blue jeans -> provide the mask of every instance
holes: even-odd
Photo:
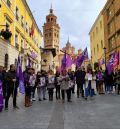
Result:
[[[113,90],[113,86],[111,85],[106,85],[106,88],[107,92],[112,92]]]
[[[94,89],[92,89],[91,82],[92,81],[88,81],[88,86],[85,90],[85,97],[89,97],[87,96],[93,97],[94,93]]]

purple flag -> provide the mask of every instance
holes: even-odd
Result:
[[[0,79],[0,112],[2,112],[3,106],[3,94],[2,85],[2,81]]]
[[[66,68],[69,68],[73,63],[72,59],[71,59],[70,55],[68,55],[66,61]]]
[[[66,56],[66,52],[65,50],[64,56],[62,60],[61,69],[66,69],[66,63],[67,57]]]
[[[109,76],[111,74],[113,70],[113,66],[115,58],[115,54],[116,53],[112,54],[110,59],[107,64],[107,68]]]
[[[23,94],[25,93],[24,80],[24,78],[22,70],[20,61],[20,57],[18,57],[17,70],[16,74],[17,74],[18,79],[19,77],[19,92]]]
[[[86,47],[85,49],[79,57],[77,57],[76,64],[77,67],[81,67],[82,64],[84,60],[88,59],[88,52]]]

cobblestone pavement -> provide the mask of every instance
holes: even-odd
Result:
[[[114,95],[115,94],[112,95],[108,94],[110,95],[97,96],[92,100],[85,101],[82,98],[78,99],[74,96],[73,97],[73,102],[71,103],[65,102],[67,103],[63,104],[60,99],[59,101],[54,100],[54,102],[50,102],[46,101],[40,102],[37,101],[33,103],[33,106],[29,108],[25,108],[23,102],[23,100],[21,96],[19,96],[18,103],[18,104],[20,108],[19,110],[13,110],[11,104],[8,111],[3,111],[0,115],[0,129],[120,129],[120,96]]]

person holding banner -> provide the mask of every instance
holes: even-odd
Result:
[[[60,99],[60,83],[61,85],[60,80],[60,73],[61,72],[57,71],[55,77],[55,81],[56,93],[56,98],[57,100]]]
[[[44,72],[45,71],[40,71],[42,72],[38,71],[36,79],[37,90],[38,98],[39,101],[42,101],[42,97],[44,101],[45,99],[46,101],[45,93],[46,95],[46,83],[47,79],[46,81],[46,76]]]
[[[29,81],[30,77],[31,69],[26,67],[26,70],[24,72],[24,79],[25,93],[25,107],[27,107],[31,106],[30,102],[30,98],[31,94],[30,85]]]
[[[55,78],[54,74],[52,70],[50,70],[48,74],[48,84],[47,85],[49,97],[49,101],[53,101],[53,94],[55,86]]]
[[[16,70],[15,65],[11,64],[13,65],[10,65],[10,69],[7,74],[6,76],[7,86],[7,93],[5,101],[5,110],[8,110],[8,105],[9,99],[12,94],[13,97],[13,107],[16,109],[18,109],[18,106],[16,104],[17,91],[19,83],[19,81],[16,75]]]
[[[69,87],[69,83],[70,79],[68,75],[66,70],[64,70],[62,71],[61,80],[61,88],[62,100],[64,104],[65,100],[65,91],[67,95],[67,98],[68,102],[72,102],[71,99]]]

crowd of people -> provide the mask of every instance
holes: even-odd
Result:
[[[67,102],[72,102],[72,94],[78,93],[77,94],[77,98],[81,97],[86,100],[89,98],[93,99],[92,98],[96,95],[111,94],[113,93],[120,94],[120,70],[114,70],[110,75],[107,70],[103,71],[101,69],[97,69],[94,73],[91,68],[86,71],[84,67],[76,69],[76,71],[67,70],[65,69],[61,71],[56,71],[55,75],[51,69],[47,72],[43,70],[39,71],[35,74],[35,69],[31,68],[25,68],[27,69],[23,72],[24,78],[25,98],[25,107],[33,106],[32,105],[34,100],[35,102],[37,97],[38,102],[39,101],[43,101],[47,100],[46,94],[48,97],[49,101],[53,101],[55,95],[57,101],[61,99],[64,104],[65,100],[69,101]],[[14,64],[10,65],[10,70],[6,73],[6,69],[1,66],[0,67],[0,80],[3,84],[2,87],[3,95],[5,102],[4,107],[5,105],[5,110],[8,110],[8,105],[10,96],[14,97],[13,98],[13,107],[18,110],[17,102],[19,83],[19,79],[16,74],[16,68]],[[77,88],[77,92],[75,92],[76,90]]]

